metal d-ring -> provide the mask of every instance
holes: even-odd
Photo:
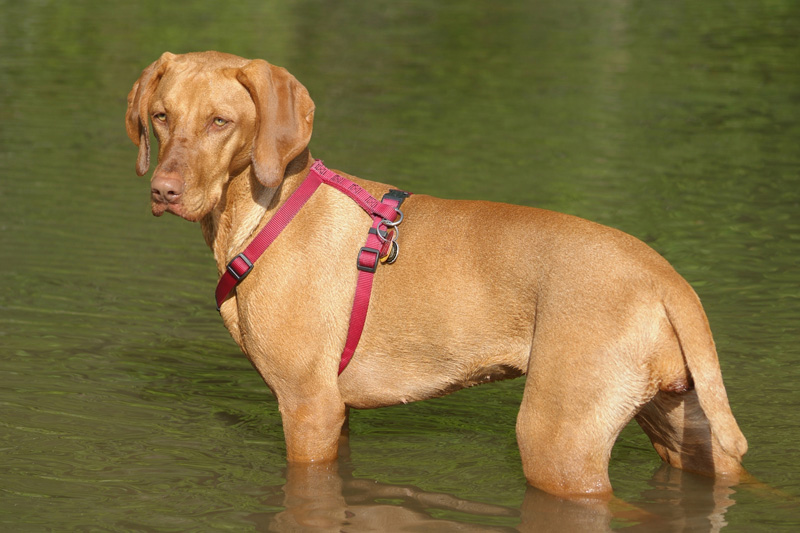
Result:
[[[396,242],[398,238],[399,234],[399,228],[395,227],[389,227],[392,232],[392,238],[388,240],[386,236],[390,230],[388,229],[382,232],[379,230],[377,231],[377,235],[379,239],[382,243],[391,242]]]
[[[403,220],[404,219],[404,215],[402,211],[398,208],[394,208],[394,209],[399,216],[399,218],[398,219],[394,221],[390,221],[384,218],[382,222],[382,224],[390,227],[395,227],[400,224]]]

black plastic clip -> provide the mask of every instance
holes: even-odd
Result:
[[[376,272],[378,264],[380,263],[380,250],[374,248],[366,247],[362,247],[359,252],[357,260],[357,266],[358,270],[372,273]],[[375,255],[374,262],[371,267],[369,264],[362,264],[361,258],[364,251]]]
[[[243,254],[245,253],[240,253],[231,260],[226,267],[228,272],[233,276],[237,283],[244,279],[251,271],[253,267],[253,263]],[[237,259],[241,259],[247,267],[243,272],[238,272],[234,264]]]

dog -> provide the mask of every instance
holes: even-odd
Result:
[[[387,406],[438,397],[475,384],[527,375],[516,431],[525,477],[530,485],[564,498],[611,498],[608,461],[617,435],[635,417],[661,458],[675,468],[734,479],[745,472],[740,464],[748,445],[731,412],[707,318],[693,289],[659,254],[631,235],[580,218],[540,209],[488,202],[443,200],[415,192],[402,203],[403,223],[387,235],[387,219],[379,227],[382,241],[392,241],[393,264],[375,264],[373,284],[361,335],[349,365],[339,374],[342,350],[348,338],[360,270],[356,268],[372,218],[358,203],[339,189],[323,185],[316,189],[219,308],[224,324],[278,400],[290,464],[335,461],[338,440],[349,409]],[[154,216],[168,212],[200,224],[221,275],[312,173],[315,163],[309,151],[315,108],[307,89],[282,67],[219,52],[165,53],[143,71],[127,97],[126,131],[138,149],[137,174],[147,174],[150,164],[150,126],[158,141],[158,162],[151,180],[151,203]],[[391,187],[335,171],[334,176],[377,199]]]

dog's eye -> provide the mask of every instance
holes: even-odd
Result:
[[[159,113],[154,113],[153,118],[160,122],[165,122],[167,118],[167,117],[166,113],[161,112]]]
[[[221,127],[227,124],[229,122],[228,121],[220,117],[216,117],[213,121],[214,125]]]

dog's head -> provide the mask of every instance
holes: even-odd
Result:
[[[208,52],[177,55],[167,52],[143,71],[128,95],[126,126],[129,137],[140,148],[135,171],[143,176],[150,167],[149,124],[159,142],[158,163],[151,181],[152,207],[155,216],[168,211],[193,221],[199,220],[211,211],[219,201],[230,178],[240,174],[250,165],[256,178],[266,187],[276,187],[281,183],[288,164],[307,148],[313,128],[314,105],[306,89],[286,70],[261,60],[250,60],[227,54]]]

